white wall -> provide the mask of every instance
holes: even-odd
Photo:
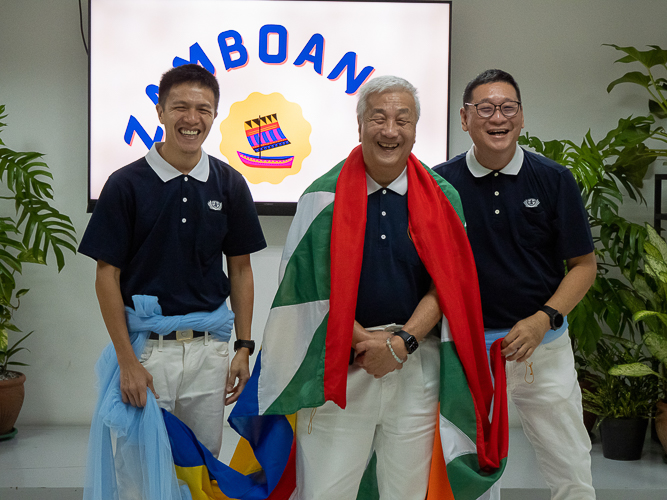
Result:
[[[458,107],[464,84],[484,69],[497,66],[514,74],[522,88],[527,131],[542,138],[568,138],[578,141],[590,127],[595,138],[601,138],[622,116],[645,113],[645,98],[631,86],[620,86],[609,96],[605,90],[608,83],[631,68],[612,64],[620,55],[602,43],[639,46],[657,44],[667,48],[665,25],[667,2],[661,0],[562,0],[547,2],[530,0],[453,0],[452,71],[451,80],[452,96],[450,149],[452,156],[469,148],[470,140],[459,128]],[[0,0],[0,103],[6,104],[9,115],[2,140],[14,149],[43,151],[54,174],[55,205],[71,216],[79,234],[83,233],[89,217],[85,212],[87,163],[87,58],[80,38],[77,0]],[[32,352],[26,353],[27,397],[18,424],[86,424],[90,420],[95,398],[93,365],[108,340],[93,291],[94,262],[83,256],[69,256],[66,268],[59,275],[53,267],[27,268],[20,284],[31,289],[15,319],[23,329],[36,331],[26,343]],[[256,279],[256,300],[253,335],[259,339],[276,286],[278,261],[290,221],[289,217],[261,218],[270,248],[252,257]],[[630,207],[626,210],[636,221],[651,220],[651,207]],[[648,182],[646,193],[652,198],[652,182]]]

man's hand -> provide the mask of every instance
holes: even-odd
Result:
[[[546,333],[550,328],[550,321],[548,315],[541,311],[539,311],[533,315],[518,322],[514,326],[501,342],[501,353],[509,361],[525,362],[529,358],[542,341]]]
[[[124,305],[120,289],[120,269],[99,259],[97,263],[95,287],[103,318],[116,352],[120,371],[120,386],[123,403],[138,407],[144,407],[147,400],[147,388],[151,389],[157,400],[158,396],[154,389],[152,376],[141,364],[134,353],[130,340],[126,324]]]
[[[156,392],[153,386],[153,377],[136,358],[128,362],[120,365],[120,386],[122,399],[124,403],[128,403],[135,407],[145,407],[147,400],[147,393],[146,388],[149,388],[157,400],[159,396]]]
[[[407,352],[403,340],[399,337],[392,336],[389,332],[380,331],[378,332],[371,332],[372,338],[356,344],[355,349],[357,356],[354,362],[376,378],[380,378],[389,373],[402,368],[403,365],[395,360],[386,343],[386,338],[391,338],[394,351],[401,359],[407,358]]]
[[[246,348],[240,348],[236,353],[231,363],[226,386],[227,398],[226,396],[225,405],[228,405],[236,401],[239,397],[250,377],[249,362],[249,350]]]

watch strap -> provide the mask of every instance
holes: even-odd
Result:
[[[255,348],[255,342],[252,340],[243,340],[239,339],[234,342],[234,349],[235,353],[239,349],[244,347],[249,349],[249,355],[253,355]]]
[[[549,316],[551,330],[556,330],[562,326],[563,318],[562,320],[562,315],[559,311],[549,306],[545,305],[540,308],[540,310]],[[556,325],[556,319],[560,316],[560,325]]]
[[[407,352],[410,354],[414,353],[419,346],[419,344],[417,340],[414,336],[403,330],[401,330],[393,334],[400,337],[401,337],[404,341]]]

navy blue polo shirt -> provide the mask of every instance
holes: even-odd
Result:
[[[418,254],[408,231],[407,173],[404,169],[402,174],[385,189],[367,175],[368,196],[367,207],[367,220],[365,234],[363,256],[355,318],[365,328],[393,323],[405,324],[412,315],[419,302],[430,288],[431,279]]]
[[[467,232],[477,265],[485,329],[511,328],[516,322],[533,314],[554,294],[564,276],[564,260],[588,254],[594,250],[587,214],[574,178],[568,169],[544,157],[518,148],[513,162],[498,172],[481,167],[474,157],[472,150],[434,168],[436,172],[453,185],[460,195],[467,224]],[[472,158],[470,169],[466,158]]]
[[[146,156],[114,172],[106,182],[79,247],[79,252],[119,268],[121,291],[125,305],[133,307],[132,296],[138,294],[157,296],[164,315],[179,315],[197,311],[214,311],[225,301],[230,291],[230,282],[223,270],[222,255],[235,256],[247,254],[263,249],[266,245],[252,198],[244,178],[229,165],[204,153],[198,165],[187,175],[183,175],[166,162],[153,147]]]

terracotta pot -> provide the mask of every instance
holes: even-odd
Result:
[[[664,449],[665,453],[667,453],[667,402],[657,402],[657,409],[655,419],[655,426],[657,435]]]
[[[0,380],[0,436],[11,432],[20,412],[23,403],[25,391],[24,390],[24,383],[26,379],[25,374],[19,373],[19,377],[5,380]]]

